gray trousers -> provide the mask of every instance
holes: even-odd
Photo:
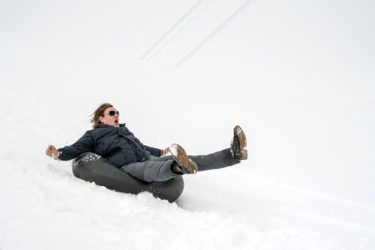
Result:
[[[120,168],[123,171],[136,178],[147,182],[160,181],[165,181],[174,178],[179,175],[175,173],[171,170],[171,166],[174,161],[172,156],[156,157],[151,156],[149,160],[142,162],[136,162],[125,165]],[[190,156],[188,157],[197,164],[198,168],[198,172],[203,171],[222,168],[234,165],[239,163],[240,161],[235,160],[232,156],[228,148],[211,154],[205,155]]]

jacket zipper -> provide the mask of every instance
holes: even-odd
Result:
[[[127,143],[134,158],[135,162],[137,161],[135,155],[131,146],[127,139],[124,137],[123,136],[124,139]]]

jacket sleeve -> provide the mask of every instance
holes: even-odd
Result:
[[[135,139],[137,143],[138,143],[147,151],[152,155],[158,157],[160,157],[162,154],[162,150],[157,148],[152,147],[142,144],[138,138],[134,136],[134,135],[126,126],[126,129],[127,133],[131,134]]]
[[[145,149],[146,150],[149,152],[150,152],[150,154],[154,156],[159,157],[162,155],[162,150],[157,148],[152,147],[144,145],[143,146]]]
[[[90,132],[91,131],[87,131],[79,140],[70,146],[66,146],[57,150],[61,153],[58,159],[65,161],[70,160],[75,158],[81,154],[87,152],[92,152],[92,151],[94,147],[94,141]]]

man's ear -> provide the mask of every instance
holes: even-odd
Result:
[[[103,116],[99,116],[100,123],[101,121],[103,124],[104,118]]]

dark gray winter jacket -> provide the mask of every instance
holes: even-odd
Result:
[[[109,162],[118,167],[134,162],[139,162],[148,160],[151,155],[159,157],[162,153],[163,150],[143,145],[125,125],[126,124],[121,124],[119,128],[104,124],[100,124],[98,128],[88,131],[76,142],[70,146],[66,146],[57,150],[60,152],[59,160],[70,160],[85,152],[92,152],[100,155],[108,160]]]

